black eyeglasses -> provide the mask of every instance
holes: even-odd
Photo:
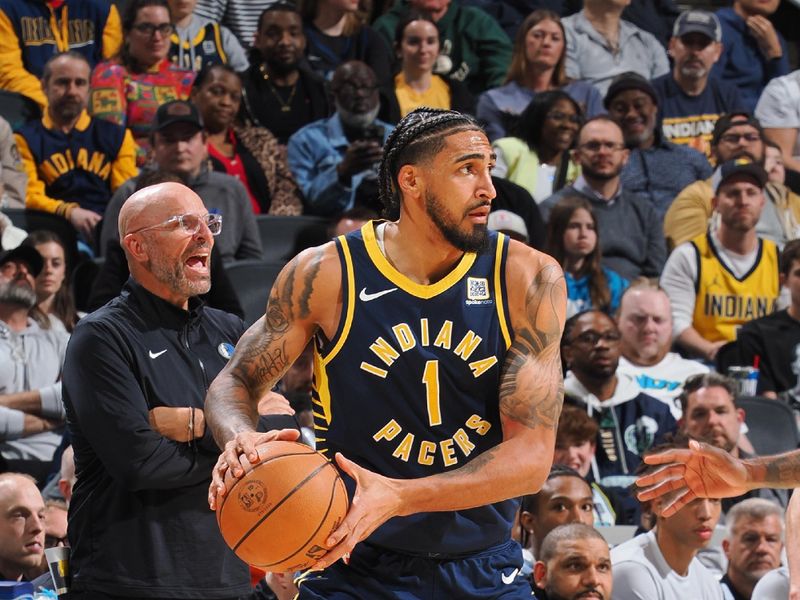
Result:
[[[598,332],[593,330],[588,330],[574,337],[571,342],[589,346],[595,346],[600,339],[609,344],[617,344],[621,339],[621,334],[617,331]]]
[[[760,134],[752,132],[748,133],[742,133],[738,134],[734,133],[728,133],[724,134],[720,137],[720,141],[732,144],[738,143],[740,139],[744,138],[748,142],[756,142],[761,140]]]
[[[157,25],[150,23],[140,23],[132,26],[132,28],[138,32],[146,35],[152,38],[157,31],[160,34],[164,37],[171,35],[174,31],[174,26],[170,23],[162,23]]]
[[[66,535],[62,537],[58,537],[50,534],[45,534],[45,548],[50,548],[64,546],[68,546],[68,539]]]
[[[625,148],[624,144],[611,142],[591,141],[580,145],[579,147],[583,150],[590,152],[597,152],[601,150],[601,148],[606,148],[612,151],[619,151]]]
[[[148,226],[143,227],[127,233],[132,234],[159,228],[167,228],[177,223],[186,234],[193,235],[199,231],[202,223],[205,223],[212,235],[216,236],[221,232],[222,226],[222,215],[216,214],[197,215],[189,213],[190,214],[176,215],[171,217],[163,222]]]

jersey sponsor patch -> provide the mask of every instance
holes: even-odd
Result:
[[[468,277],[467,280],[467,297],[466,304],[487,304],[492,302],[490,296],[488,280],[486,278]]]

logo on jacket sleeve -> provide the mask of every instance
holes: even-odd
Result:
[[[224,359],[229,360],[233,356],[234,352],[234,346],[229,343],[221,343],[218,347],[218,352]]]

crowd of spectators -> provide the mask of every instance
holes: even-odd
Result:
[[[76,476],[61,389],[67,343],[81,318],[120,294],[130,274],[120,239],[128,197],[149,186],[184,184],[196,194],[216,228],[207,304],[243,316],[243,302],[226,268],[274,255],[258,226],[270,219],[313,217],[329,224],[325,233],[297,241],[294,252],[379,217],[397,217],[379,203],[378,178],[384,145],[399,120],[420,105],[473,114],[484,127],[497,158],[492,177],[497,192],[487,226],[553,256],[564,270],[568,293],[567,322],[561,342],[566,401],[556,441],[555,467],[539,493],[522,498],[517,532],[526,563],[516,576],[528,578],[537,598],[565,598],[593,590],[603,597],[662,598],[758,598],[758,580],[781,565],[787,492],[768,488],[726,501],[698,500],[666,519],[659,501],[640,504],[630,488],[653,448],[684,447],[688,438],[703,440],[738,457],[756,456],[766,432],[740,407],[740,397],[756,395],[800,413],[800,72],[795,49],[774,19],[781,0],[736,0],[718,11],[678,10],[671,0],[500,1],[462,0],[126,0],[0,0],[0,575],[0,579],[33,581],[47,569],[41,547],[66,541],[64,514]],[[289,398],[305,441],[310,444],[311,348],[276,390]],[[285,573],[262,579],[252,598],[287,597],[293,586]],[[746,389],[727,376],[729,367],[750,367],[758,381]],[[639,534],[625,542],[603,533],[614,526],[634,526]],[[168,422],[149,415],[155,433],[176,442]],[[7,522],[5,507],[25,506],[25,525]],[[790,449],[799,437],[777,441]]]

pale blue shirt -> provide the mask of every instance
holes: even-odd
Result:
[[[604,96],[613,78],[628,71],[633,71],[650,80],[665,74],[669,71],[669,62],[664,48],[653,35],[624,20],[620,20],[619,49],[616,53],[608,44],[606,38],[596,31],[582,11],[562,19],[566,34],[567,48],[565,65],[567,76],[575,80],[589,80]]]

